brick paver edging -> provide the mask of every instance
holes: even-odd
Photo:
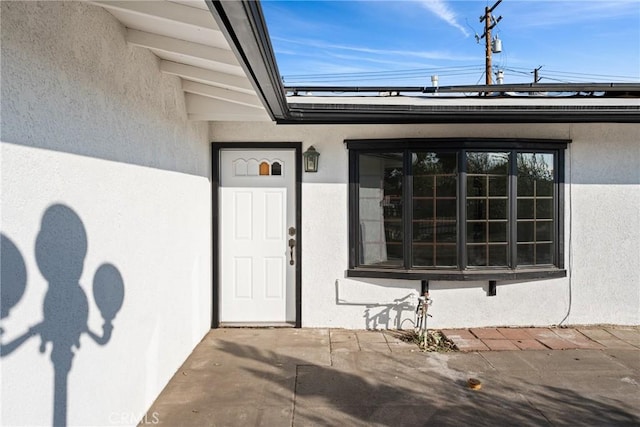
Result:
[[[625,328],[607,327],[587,327],[585,328],[482,328],[460,329],[445,329],[441,331],[449,340],[453,341],[457,348],[462,352],[512,350],[557,350],[580,349],[640,349],[640,328],[634,327]]]

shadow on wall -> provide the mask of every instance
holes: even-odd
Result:
[[[335,280],[335,299],[336,305],[349,306],[360,306],[365,308],[363,315],[365,322],[365,329],[369,330],[378,329],[396,329],[413,328],[415,325],[415,320],[404,318],[403,313],[408,312],[415,313],[417,294],[411,293],[401,298],[395,299],[390,303],[369,303],[349,302],[341,298],[340,299],[339,280]]]
[[[124,284],[121,274],[115,266],[105,263],[98,268],[93,277],[93,297],[104,321],[102,335],[90,330],[87,323],[89,311],[87,295],[80,285],[79,280],[82,274],[88,244],[86,231],[80,217],[67,206],[57,204],[49,207],[43,215],[35,246],[35,255],[39,270],[49,284],[43,303],[43,319],[29,328],[26,332],[6,343],[2,340],[0,356],[5,357],[16,350],[31,337],[40,336],[39,352],[44,353],[51,347],[50,356],[54,371],[53,426],[67,426],[67,382],[74,355],[80,347],[80,337],[84,332],[100,345],[108,344],[113,330],[113,320],[123,304],[124,296]],[[25,292],[27,283],[27,272],[24,260],[18,248],[9,238],[2,234],[1,261],[1,309],[2,319],[8,317],[11,309],[19,302]],[[2,336],[7,331],[0,329]]]

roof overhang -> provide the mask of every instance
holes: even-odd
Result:
[[[219,27],[224,34],[243,69],[253,86],[258,96],[264,104],[272,120],[279,121],[289,117],[289,113],[284,88],[282,84],[261,7],[259,1],[218,1],[206,0],[207,5],[210,9]]]
[[[191,120],[214,121],[272,121],[264,106],[264,101],[257,95],[251,80],[247,78],[242,66],[228,42],[225,34],[218,26],[209,8],[203,0],[139,1],[101,1],[90,2],[110,12],[126,29],[124,35],[128,46],[146,49],[158,57],[159,71],[165,74],[179,77],[184,95],[187,117]]]
[[[325,87],[305,88],[285,88],[282,83],[264,17],[259,2],[251,0],[221,1],[206,0],[221,30],[225,35],[245,72],[273,120],[281,124],[339,124],[364,123],[368,124],[407,123],[516,123],[607,122],[640,123],[640,84],[611,85],[607,84],[586,85],[571,87],[556,85],[551,89],[538,85],[515,85],[503,88],[492,86],[491,91],[525,90],[528,94],[549,90],[576,91],[603,91],[607,94],[626,95],[630,97],[609,96],[589,97],[530,97],[525,101],[517,97],[502,97],[488,96],[441,98],[437,97],[406,96],[405,91],[435,94],[436,90],[429,88],[380,88]],[[480,94],[489,93],[484,86],[447,87],[450,92],[476,92]],[[362,96],[345,96],[334,93],[370,93]],[[379,92],[394,93],[401,96],[379,96]],[[299,96],[304,91],[312,92],[314,96]],[[316,96],[318,92],[333,92],[325,96]]]

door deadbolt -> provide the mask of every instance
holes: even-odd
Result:
[[[288,233],[290,236],[294,236],[296,233],[296,229],[295,227],[291,227],[288,229]]]

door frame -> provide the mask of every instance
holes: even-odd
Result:
[[[301,286],[302,268],[301,257],[302,235],[302,199],[301,195],[302,171],[302,142],[211,142],[212,212],[212,317],[211,328],[220,328],[220,262],[219,258],[220,240],[220,202],[219,198],[220,180],[220,150],[225,149],[263,150],[278,149],[295,149],[295,164],[296,168],[295,177],[296,216],[295,220],[296,234],[295,258],[297,261],[295,267],[295,328],[301,328]]]

